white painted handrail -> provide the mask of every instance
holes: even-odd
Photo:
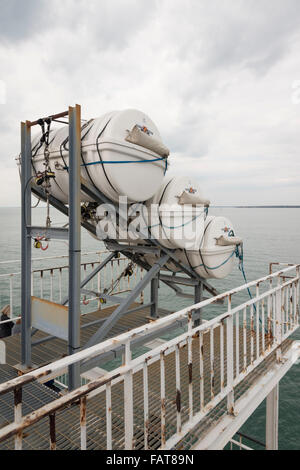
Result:
[[[120,346],[125,347],[124,364],[99,378],[61,397],[20,419],[20,417],[0,430],[0,442],[11,436],[15,437],[15,447],[20,449],[20,437],[23,430],[48,415],[52,415],[63,408],[80,400],[81,413],[86,413],[87,399],[103,391],[106,395],[106,408],[107,424],[106,428],[107,444],[109,448],[113,447],[111,416],[113,410],[111,402],[111,390],[117,382],[124,381],[124,429],[125,449],[134,448],[134,428],[133,375],[139,371],[143,372],[144,417],[144,446],[148,449],[149,419],[148,397],[149,393],[148,371],[152,364],[156,363],[160,364],[160,394],[157,398],[161,404],[161,449],[172,449],[188,433],[215,407],[227,397],[228,413],[234,413],[234,388],[275,351],[279,362],[282,343],[299,327],[299,265],[294,265],[235,289],[229,291],[127,332],[57,361],[0,385],[0,395],[13,390],[16,396],[21,387],[30,382],[40,381],[57,376],[71,364],[95,358]],[[182,319],[187,319],[187,329],[176,337],[160,344],[154,349],[133,359],[131,352],[131,341],[157,331]],[[193,326],[193,311],[215,303],[221,298],[228,300],[228,307],[226,312],[198,326]],[[175,407],[175,422],[168,423],[166,408],[167,391],[165,382],[167,373],[176,377],[176,389],[168,404]],[[203,378],[204,364],[203,347],[205,335],[209,335],[209,348],[210,366],[205,380],[209,380],[210,388],[209,398],[204,400]],[[232,295],[253,285],[257,286],[255,297],[233,308],[231,306]],[[181,401],[182,389],[181,378],[182,368],[186,368],[189,377],[188,398],[188,417],[183,412]],[[214,331],[219,325],[220,345],[228,344],[220,357],[220,371],[215,369],[214,357],[221,352],[216,345]],[[193,379],[193,343],[198,349],[200,374],[198,379]],[[85,424],[81,429],[81,448],[86,449],[87,431]],[[259,293],[260,283],[275,280],[278,284],[272,283],[266,292]],[[181,365],[180,349],[187,344],[187,363]],[[195,411],[194,394],[195,386],[200,392],[200,408]],[[175,354],[175,359],[166,371],[165,360],[169,354]],[[216,373],[220,374],[220,389],[216,389],[215,380]],[[171,433],[166,431],[169,423],[175,429]],[[226,382],[224,382],[224,371],[226,371]]]

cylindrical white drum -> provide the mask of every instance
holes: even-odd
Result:
[[[214,278],[219,279],[224,278],[230,274],[234,266],[234,263],[236,247],[242,241],[235,236],[232,224],[226,217],[213,217],[211,216],[207,218],[204,233],[203,243],[200,249],[193,251],[187,251],[186,253],[190,264],[197,274],[203,278]]]
[[[202,278],[206,279],[211,278],[220,279],[224,278],[230,274],[234,266],[236,246],[243,242],[241,239],[235,236],[234,230],[230,221],[224,217],[220,217],[208,216],[205,222],[204,236],[200,247],[196,250],[176,250],[176,255],[181,262],[190,267]],[[144,258],[151,266],[158,260],[155,255],[146,254]],[[179,272],[180,270],[171,260],[166,264],[166,268],[173,272]]]
[[[181,177],[165,178],[161,188],[152,199],[147,202],[146,206],[151,216],[149,227],[152,235],[155,239],[159,240],[164,247],[175,249],[184,249],[188,250],[197,249],[201,243],[203,235],[206,216],[206,208],[209,204],[208,200],[204,199],[198,183],[190,177]]]
[[[167,168],[168,149],[163,145],[161,137],[155,124],[146,114],[137,110],[130,109],[121,111],[114,111],[87,122],[82,126],[81,135],[82,139],[81,166],[81,174],[110,199],[117,202],[120,196],[126,196],[129,203],[140,201],[146,201],[154,195],[160,187]],[[51,194],[64,203],[68,202],[69,179],[68,172],[69,156],[68,125],[50,132],[49,146],[51,170],[55,172],[55,179],[51,181]],[[33,174],[45,171],[44,144],[40,146],[40,134],[32,140]],[[80,197],[83,202],[91,201],[83,192]]]
[[[128,218],[127,231],[120,231],[115,220],[109,220],[110,216],[104,218],[105,212],[100,205],[97,211],[98,217],[103,219],[98,223],[97,230],[97,234],[100,239],[110,238],[135,243],[139,243],[150,238],[158,240],[165,248],[178,249],[195,250],[201,245],[204,231],[204,225],[207,211],[205,206],[210,202],[203,197],[198,183],[187,177],[174,177],[165,179],[160,189],[156,195],[145,204],[136,203],[130,206],[128,213]]]

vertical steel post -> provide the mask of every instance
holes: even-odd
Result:
[[[81,264],[81,217],[80,194],[80,167],[81,145],[81,107],[77,104],[75,108],[69,107],[69,278],[68,337],[68,346],[69,354],[73,354],[79,350],[80,346],[80,286]],[[80,363],[69,365],[68,376],[68,385],[70,391],[80,386]]]
[[[279,387],[278,383],[274,388],[269,394],[266,399],[266,450],[278,450],[278,409]]]
[[[227,408],[228,414],[234,415],[234,392],[233,388],[234,374],[234,361],[233,338],[233,317],[231,313],[231,295],[229,295],[228,300],[228,314],[226,326],[226,352],[227,358],[226,356],[227,366],[227,386],[228,390],[227,401]]]
[[[200,302],[201,302],[203,295],[203,283],[201,282],[198,283],[200,284],[195,285],[194,292],[194,303],[196,304]],[[199,317],[194,321],[194,325],[195,327],[201,324],[202,321],[201,316],[201,309],[196,309],[195,311]]]
[[[276,356],[277,362],[281,362],[282,356],[282,350],[281,346],[282,342],[282,327],[283,321],[282,300],[282,291],[281,289],[277,291],[276,290],[275,299],[275,339],[278,346],[276,350]],[[278,284],[280,287],[280,276],[278,279]]]
[[[21,319],[21,362],[25,369],[31,366],[31,238],[27,232],[27,226],[31,225],[31,140],[31,131],[30,122],[26,121],[21,123]]]
[[[150,314],[151,318],[157,318],[158,316],[158,291],[159,283],[158,276],[155,276],[151,281],[151,297],[150,302],[151,300],[152,304],[150,308]]]

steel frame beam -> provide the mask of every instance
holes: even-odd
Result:
[[[180,276],[175,276],[177,275],[172,276],[170,275],[160,274],[159,276],[160,280],[170,282],[168,283],[177,284],[188,286],[197,286],[199,285],[199,281],[195,279],[191,279],[186,277]]]
[[[60,212],[68,217],[69,215],[69,208],[64,204],[53,196],[49,194],[49,203],[56,209]],[[43,190],[38,186],[34,184],[32,184],[32,192],[39,198],[45,202],[46,200],[46,196]],[[96,235],[96,228],[91,224],[85,221],[86,220],[81,220],[81,224],[85,229],[91,233],[91,234]]]
[[[203,286],[202,282],[201,282],[194,286],[194,303],[196,304],[201,302],[203,298]],[[201,313],[201,309],[197,309],[196,311],[197,311],[199,315],[199,319],[196,320],[194,324],[194,326],[197,326],[202,323]]]
[[[122,252],[126,251],[134,253],[139,253],[143,254],[146,253],[157,254],[159,255],[161,250],[157,247],[153,246],[151,246],[135,245],[137,246],[131,245],[120,244],[116,242],[109,241],[105,243],[107,244],[106,245],[109,250],[112,250]]]
[[[151,318],[158,318],[158,296],[159,282],[158,275],[156,275],[151,281],[150,289],[151,291],[151,303],[150,314]]]
[[[59,227],[54,228],[50,227],[44,228],[46,227],[34,226],[27,226],[28,237],[29,236],[35,238],[40,235],[42,234],[44,235],[46,239],[53,239],[68,240],[69,236],[68,230],[67,228]]]
[[[80,318],[81,314],[80,305],[81,262],[81,209],[80,186],[80,169],[81,147],[81,109],[79,105],[69,108],[69,291],[68,314],[68,348],[69,354],[73,354],[80,349]],[[70,391],[80,386],[80,368],[79,364],[71,364],[68,369],[68,387]]]
[[[266,399],[266,450],[278,450],[278,429],[279,407],[279,385],[278,383],[269,394]]]
[[[111,253],[88,275],[86,277],[81,283],[80,285],[80,289],[83,289],[87,283],[91,281],[106,265],[106,264],[114,258],[116,257],[116,253],[112,252],[114,253]],[[65,297],[61,303],[62,305],[66,305],[68,303],[69,297]]]
[[[123,301],[114,311],[111,315],[105,322],[101,328],[91,337],[84,347],[87,348],[97,343],[101,342],[114,325],[119,320],[134,301],[139,294],[143,291],[146,286],[158,273],[161,268],[169,259],[169,255],[164,255],[159,259],[147,273],[139,282],[130,293]]]
[[[100,299],[109,300],[107,301],[112,301],[120,303],[124,300],[124,298],[116,295],[110,295],[105,293],[97,292],[92,290],[86,289],[81,289],[81,292],[84,294],[89,294],[99,298]]]
[[[31,182],[32,178],[31,167],[31,130],[30,121],[21,122],[21,207],[21,270],[21,315],[22,319],[21,324],[21,363],[23,368],[27,369],[31,367],[31,281],[31,237],[27,230],[27,225],[31,225]]]

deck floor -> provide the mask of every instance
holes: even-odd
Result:
[[[67,342],[58,338],[54,338],[46,342],[32,347],[32,362],[37,367],[47,364],[68,355],[68,351]],[[147,323],[147,319],[150,314],[150,308],[143,308],[140,310],[123,316],[107,335],[105,339],[116,336],[120,334]],[[19,364],[21,360],[21,341],[20,334],[1,339],[5,342],[6,350],[6,363],[12,366]],[[81,325],[83,325],[109,316],[117,306],[111,306],[85,315],[81,317]],[[81,329],[81,346],[83,347],[86,343],[101,325],[99,324],[89,326],[85,328]],[[41,331],[37,331],[32,338],[32,341],[40,340],[50,335]],[[162,309],[158,309],[159,316],[166,316],[172,312]],[[139,304],[134,303],[130,308],[137,307]]]

